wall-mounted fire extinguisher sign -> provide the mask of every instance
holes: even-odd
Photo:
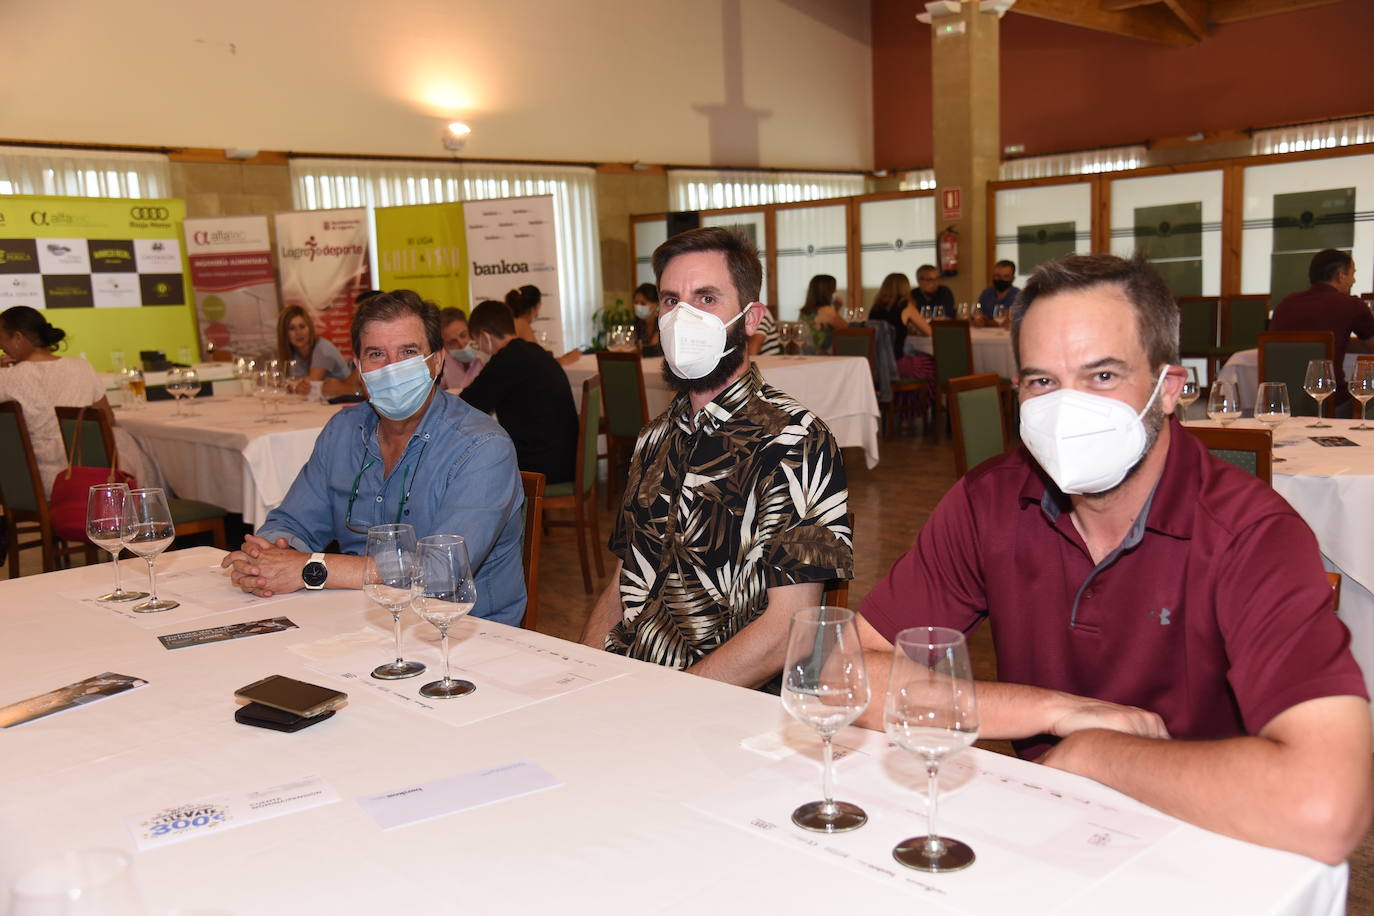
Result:
[[[938,249],[942,275],[948,277],[956,276],[958,272],[958,263],[959,259],[958,248],[958,234],[953,226],[948,226],[938,237]]]

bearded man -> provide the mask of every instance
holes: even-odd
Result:
[[[871,684],[885,683],[895,635],[905,627],[935,625],[969,632],[986,618],[994,630],[999,682],[977,684],[982,737],[1012,739],[1023,756],[1091,778],[1204,828],[1336,864],[1366,835],[1371,811],[1371,722],[1364,680],[1349,651],[1349,633],[1335,615],[1314,535],[1287,503],[1262,481],[1214,457],[1171,416],[1186,372],[1178,364],[1178,309],[1162,279],[1145,261],[1087,254],[1042,264],[1030,277],[1013,311],[1013,342],[1018,364],[1023,448],[991,459],[966,474],[940,502],[915,543],[863,602],[860,625]],[[880,728],[883,697],[878,693],[860,723]]]
[[[652,255],[659,288],[659,333],[664,352],[663,377],[678,394],[667,410],[640,431],[623,501],[609,545],[621,561],[586,624],[583,643],[741,686],[759,686],[780,673],[790,616],[799,608],[820,604],[825,581],[852,577],[852,538],[847,519],[847,487],[840,450],[824,423],[788,396],[767,384],[747,356],[747,340],[757,329],[766,307],[758,301],[763,270],[755,246],[737,231],[706,227],[671,237]]]

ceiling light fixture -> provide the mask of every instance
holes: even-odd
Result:
[[[448,124],[444,132],[442,140],[444,148],[455,154],[462,151],[472,130],[468,124],[456,121]]]

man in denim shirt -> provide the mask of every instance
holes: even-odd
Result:
[[[417,537],[448,532],[464,536],[476,575],[477,599],[472,615],[514,625],[522,620],[526,599],[521,561],[523,491],[511,440],[494,420],[434,386],[442,346],[438,310],[411,291],[401,290],[372,297],[359,306],[352,325],[352,340],[370,403],[342,409],[322,430],[311,456],[284,499],[243,546],[223,560],[238,588],[267,597],[301,588],[361,588],[368,526],[400,522],[414,525]],[[333,541],[338,541],[340,554],[321,553]]]

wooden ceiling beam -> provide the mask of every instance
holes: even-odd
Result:
[[[1018,0],[1009,12],[1086,28],[1174,46],[1186,46],[1198,43],[1198,37],[1183,26],[1172,12],[1158,4],[1121,11],[1104,10],[1093,0]]]
[[[1099,0],[1098,5],[1102,10],[1112,12],[1120,11],[1161,2],[1163,0]]]
[[[1209,7],[1208,0],[1166,0],[1167,6],[1178,18],[1188,30],[1200,40],[1206,38],[1209,21]]]
[[[1223,24],[1302,10],[1337,3],[1341,0],[1211,0],[1209,17],[1212,24]]]

